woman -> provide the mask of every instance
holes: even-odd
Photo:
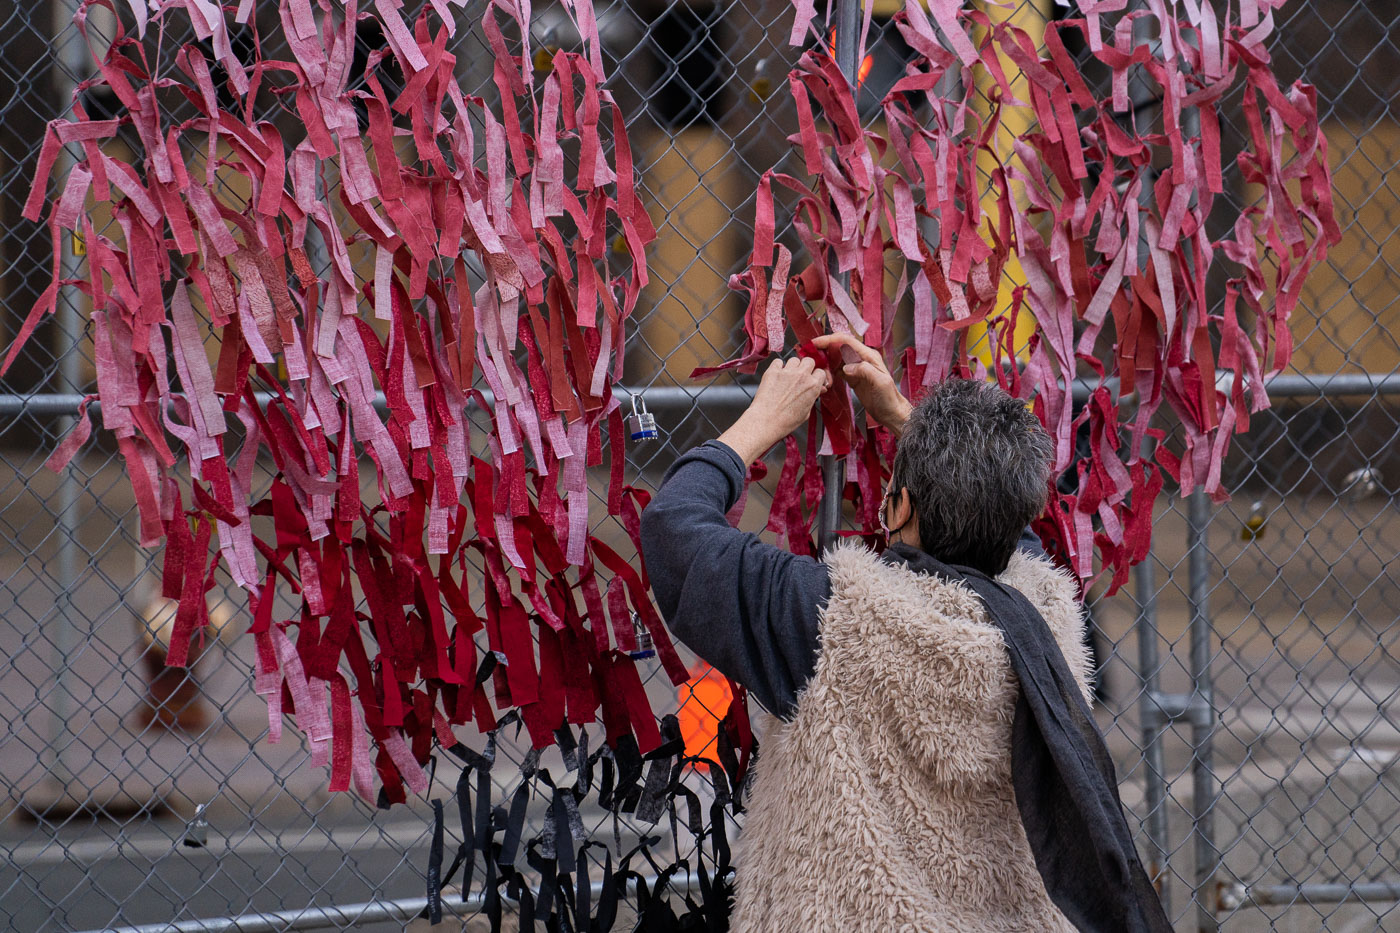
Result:
[[[766,371],[751,406],[728,431],[677,460],[643,519],[643,551],[659,606],[679,640],[742,685],[783,722],[766,735],[744,830],[734,929],[746,931],[1165,931],[1171,929],[1138,859],[1119,803],[1111,764],[1086,709],[1088,668],[1077,589],[1023,530],[1045,507],[1052,457],[1050,440],[1024,405],[993,385],[950,379],[914,406],[901,396],[878,354],[848,336],[832,335],[817,342],[847,352],[846,376],[869,415],[901,437],[882,509],[891,545],[880,556],[859,546],[838,546],[819,561],[781,551],[729,526],[724,516],[741,492],[745,467],[803,423],[830,379],[808,359],[774,363]]]

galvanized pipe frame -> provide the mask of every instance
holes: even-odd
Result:
[[[1158,715],[1153,700],[1161,695],[1157,593],[1155,569],[1150,548],[1148,557],[1133,568],[1134,593],[1138,606],[1137,622],[1134,626],[1138,642],[1138,673],[1142,691],[1140,714],[1140,729],[1143,739],[1145,829],[1149,845],[1148,868],[1164,903],[1170,903],[1169,839],[1167,819],[1166,772],[1163,739],[1168,723]],[[1155,442],[1148,437],[1143,453],[1144,458],[1152,454]]]
[[[1196,859],[1195,888],[1199,930],[1217,930],[1216,913],[1252,906],[1287,906],[1298,902],[1333,903],[1368,901],[1400,901],[1400,883],[1308,883],[1293,885],[1217,885],[1214,878],[1219,858],[1210,824],[1219,786],[1211,767],[1210,743],[1219,717],[1212,704],[1210,677],[1209,552],[1205,534],[1210,521],[1210,505],[1202,490],[1188,495],[1188,583],[1190,607],[1190,664],[1194,687],[1191,694],[1161,693],[1155,568],[1150,559],[1135,567],[1139,675],[1143,690],[1140,724],[1144,740],[1146,835],[1151,848],[1148,862],[1165,900],[1169,894],[1165,769],[1162,742],[1166,728],[1173,722],[1186,722],[1192,727],[1193,833]],[[319,929],[346,922],[413,918],[421,913],[427,902],[422,898],[125,928],[122,933],[210,933]],[[1360,374],[1284,374],[1267,381],[1267,389],[1274,398],[1296,400],[1348,397],[1384,398],[1400,395],[1400,374]],[[618,386],[615,390],[624,402],[643,395],[652,410],[671,412],[692,407],[741,407],[751,400],[754,387],[736,384],[695,388]],[[0,415],[67,420],[86,397],[77,392],[0,395]],[[1096,385],[1079,379],[1073,385],[1075,398],[1085,398]],[[258,402],[265,404],[274,397],[264,392]],[[100,410],[100,400],[92,399],[89,408]],[[1222,374],[1222,387],[1228,387],[1229,374]]]
[[[835,543],[841,520],[842,502],[845,483],[845,460],[831,455],[822,455],[821,460],[823,495],[820,503],[817,524],[818,554],[824,554]],[[857,72],[860,58],[858,29],[861,18],[861,0],[838,0],[835,29],[835,58],[838,66],[855,93]],[[837,273],[837,278],[843,288],[849,288],[851,273]],[[835,260],[833,256],[832,265],[835,273]]]
[[[73,620],[77,614],[74,600],[79,558],[78,536],[81,490],[74,474],[67,470],[58,483],[57,548],[57,574],[61,588],[51,629],[52,665],[57,672],[52,703],[48,703],[53,774],[60,783],[68,784],[73,776],[66,759],[68,723],[74,699],[67,662],[77,647],[78,635]],[[53,7],[53,43],[58,49],[58,67],[54,72],[55,95],[68,117],[77,98],[74,93],[80,77],[92,68],[86,42],[77,42],[68,29],[81,5],[79,0],[60,0]],[[84,328],[79,311],[80,291],[73,283],[61,285],[54,314],[58,340],[75,340]],[[77,389],[81,382],[81,358],[70,350],[60,355],[57,372],[66,389]],[[60,265],[65,283],[78,280],[81,262],[74,251],[72,238],[65,237],[61,246]],[[56,169],[64,177],[76,162],[69,145],[60,148]],[[76,406],[59,420],[59,431],[66,435],[76,423]]]
[[[1301,902],[1307,904],[1384,903],[1400,902],[1400,882],[1358,882],[1354,883],[1314,883],[1259,885],[1233,884],[1222,885],[1218,898],[1222,910],[1233,910],[1246,907],[1294,906]]]
[[[1151,848],[1149,863],[1165,899],[1169,892],[1165,770],[1162,742],[1169,724],[1186,721],[1192,728],[1193,838],[1196,866],[1193,889],[1198,931],[1217,930],[1217,913],[1247,907],[1370,901],[1400,901],[1400,884],[1378,882],[1355,884],[1317,883],[1290,885],[1218,885],[1215,878],[1220,856],[1214,844],[1213,811],[1220,787],[1212,769],[1211,743],[1219,718],[1212,704],[1210,675],[1209,552],[1206,537],[1211,507],[1202,490],[1188,495],[1188,566],[1190,665],[1193,687],[1191,694],[1164,694],[1158,686],[1159,662],[1155,570],[1149,558],[1134,569],[1138,606],[1139,673],[1144,691],[1141,703],[1147,840]],[[124,928],[122,933],[211,933],[319,929],[355,921],[410,919],[423,911],[426,899],[414,899]],[[1265,383],[1270,394],[1277,399],[1302,400],[1345,397],[1385,398],[1400,395],[1400,373],[1377,376],[1366,374],[1284,374]],[[689,408],[740,408],[751,400],[754,388],[748,384],[700,387],[668,386],[654,387],[620,386],[615,389],[623,402],[644,395],[651,410],[682,413]],[[85,396],[75,392],[0,395],[0,414],[68,421]],[[1075,398],[1085,398],[1097,385],[1078,379],[1073,386]],[[1229,373],[1221,375],[1222,388],[1228,388]],[[266,404],[274,397],[263,393],[258,402]],[[101,410],[100,400],[92,399],[90,408]],[[463,909],[472,910],[470,898]]]
[[[1215,884],[1220,855],[1214,836],[1214,808],[1219,795],[1219,782],[1213,773],[1213,741],[1219,717],[1218,711],[1214,709],[1211,669],[1211,623],[1209,611],[1209,553],[1207,535],[1212,506],[1203,486],[1197,486],[1188,496],[1188,585],[1190,661],[1189,666],[1192,688],[1184,713],[1190,724],[1192,750],[1191,767],[1193,791],[1191,806],[1195,867],[1195,888],[1193,893],[1199,933],[1213,933],[1219,928]]]
[[[1382,375],[1285,373],[1265,380],[1264,386],[1271,398],[1297,401],[1339,398],[1386,398],[1400,395],[1400,372]],[[645,400],[651,410],[673,411],[694,406],[741,407],[753,399],[755,385],[735,383],[726,385],[615,386],[614,392],[622,403],[629,403],[632,397]],[[87,396],[79,392],[0,393],[0,416],[48,418],[71,417]],[[1071,385],[1074,400],[1083,402],[1100,384],[1096,381],[1077,379]],[[1217,378],[1217,388],[1228,392],[1232,375],[1226,371]],[[100,412],[102,405],[100,399],[90,398],[89,411]],[[259,393],[256,397],[264,404],[275,397],[269,393]],[[385,407],[382,392],[374,399],[378,407]],[[1111,379],[1103,383],[1116,392],[1117,381]],[[487,389],[481,394],[489,402],[494,400],[493,394]]]
[[[132,926],[109,927],[85,933],[278,933],[336,928],[351,928],[364,923],[403,921],[426,917],[429,904],[426,896],[385,901],[366,902],[341,906],[308,907],[300,909],[205,919],[196,919]],[[441,899],[443,912],[460,918],[469,917],[484,909],[485,892],[455,898],[445,891]],[[669,878],[667,888],[686,892],[699,886],[699,877],[694,873]],[[591,884],[592,897],[596,900],[602,893],[604,885],[600,879]],[[650,890],[659,879],[653,875],[641,879]],[[639,881],[629,878],[628,885],[634,889]]]
[[[1145,829],[1151,849],[1147,863],[1148,870],[1164,903],[1170,900],[1169,844],[1166,805],[1165,759],[1162,739],[1167,724],[1153,714],[1151,699],[1160,693],[1160,664],[1155,573],[1149,557],[1134,568],[1134,585],[1139,604],[1138,623],[1134,626],[1137,633],[1139,654],[1139,678],[1144,693],[1140,713],[1140,729],[1143,739]]]

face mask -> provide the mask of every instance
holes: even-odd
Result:
[[[894,494],[893,486],[887,486],[879,511],[879,521],[882,532],[884,533],[886,546],[888,547],[891,541],[893,535],[901,530],[907,522],[901,524],[898,528],[892,529],[888,526],[886,516],[889,503]]]

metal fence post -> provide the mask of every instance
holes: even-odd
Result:
[[[841,521],[841,505],[845,482],[845,460],[830,454],[821,458],[823,493],[818,516],[818,553],[823,555],[835,541]],[[835,53],[836,63],[851,85],[853,95],[858,96],[856,78],[860,53],[858,46],[861,4],[860,0],[839,0],[836,13],[835,40]],[[849,286],[849,273],[842,273],[837,276],[843,288]]]
[[[1151,699],[1160,693],[1160,664],[1156,584],[1153,552],[1149,551],[1148,556],[1134,568],[1134,585],[1138,610],[1135,626],[1137,631],[1140,681],[1145,700],[1140,710],[1145,797],[1144,801],[1146,830],[1151,849],[1148,862],[1149,874],[1154,878],[1164,904],[1169,904],[1169,887],[1170,873],[1167,869],[1169,842],[1166,807],[1165,770],[1163,740],[1166,724]]]
[[[56,600],[50,634],[52,665],[55,675],[51,716],[53,775],[59,784],[67,786],[73,777],[65,756],[75,696],[70,685],[72,656],[79,646],[74,618],[78,614],[73,592],[79,576],[78,512],[81,490],[71,465],[59,476],[57,516],[57,581],[60,591]],[[53,84],[63,112],[69,112],[78,75],[86,67],[87,51],[83,43],[63,40],[80,3],[76,0],[62,0],[53,7],[53,44],[59,51]],[[67,284],[58,293],[56,315],[56,342],[76,344],[84,328],[78,307],[82,292]],[[70,347],[55,346],[55,355],[59,358],[57,388],[64,392],[81,392],[81,356]],[[80,263],[70,238],[63,243],[61,260],[65,278],[76,278]],[[58,437],[66,436],[76,423],[76,418],[69,416],[57,420]],[[65,176],[74,161],[66,146],[60,151],[59,172]]]
[[[1208,606],[1209,582],[1209,555],[1207,533],[1211,515],[1211,504],[1203,488],[1198,486],[1188,497],[1188,604],[1190,608],[1190,668],[1193,713],[1190,717],[1192,741],[1192,814],[1195,867],[1193,900],[1196,906],[1197,928],[1201,933],[1214,933],[1218,928],[1214,886],[1218,857],[1214,835],[1214,808],[1217,795],[1212,764],[1212,744],[1217,722],[1217,714],[1213,704],[1211,672],[1211,621]]]

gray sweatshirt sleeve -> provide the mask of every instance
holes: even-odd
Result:
[[[728,446],[712,441],[681,456],[667,473],[656,496],[642,515],[642,551],[657,604],[675,636],[703,659],[747,689],[761,705],[777,716],[787,718],[795,711],[797,696],[814,672],[819,646],[819,612],[831,593],[827,567],[812,558],[789,553],[730,526],[725,515],[742,491],[746,467]]]

